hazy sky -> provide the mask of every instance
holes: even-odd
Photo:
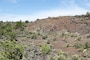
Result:
[[[71,15],[77,15],[87,13],[85,12],[90,11],[90,0],[0,0],[0,20],[7,21],[5,20],[11,21],[24,20],[22,21],[26,20],[30,20],[28,21],[34,20],[38,18],[45,18],[49,16],[53,17],[51,16],[56,16]]]

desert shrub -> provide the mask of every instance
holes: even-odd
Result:
[[[47,44],[50,44],[50,40],[47,40]]]
[[[12,31],[12,27],[10,22],[6,22],[4,25],[4,22],[1,26],[0,24],[0,32],[4,34],[5,33]]]
[[[88,48],[87,51],[87,57],[90,58],[90,48]]]
[[[29,35],[31,39],[37,39],[37,33],[35,32],[29,32]]]
[[[0,36],[1,38],[4,34],[4,30],[0,29]]]
[[[87,38],[90,38],[90,34],[89,35],[88,33]]]
[[[37,34],[35,32],[31,32],[30,35],[31,39],[37,39]]]
[[[32,34],[34,35],[31,35],[31,39],[37,39],[37,35],[36,34]]]
[[[42,35],[42,39],[47,39],[49,37],[46,35]]]
[[[12,26],[10,22],[7,22],[5,26],[5,30],[8,32],[12,31]]]
[[[35,32],[29,32],[29,34],[33,34]]]
[[[52,57],[50,57],[50,60],[56,60]]]
[[[73,55],[71,59],[72,60],[82,60],[80,56],[78,55]]]
[[[79,48],[84,48],[85,46],[79,42],[76,42],[74,45],[74,47]]]
[[[77,37],[76,40],[79,41],[81,40],[81,37]]]
[[[51,50],[50,45],[46,44],[42,44],[41,47],[42,53],[45,54],[49,54]]]
[[[58,55],[58,56],[57,60],[67,60],[67,54],[65,52],[61,51],[60,51]]]
[[[10,41],[4,41],[0,42],[0,43],[2,50],[0,52],[0,60],[22,60],[23,56],[24,48],[21,44],[14,42],[16,41],[12,41],[8,40]],[[2,56],[1,57],[1,55],[2,55]]]
[[[90,48],[90,42],[86,42],[85,44],[85,48]]]
[[[53,39],[53,41],[56,41],[57,40],[55,36]]]
[[[65,56],[61,55],[60,55],[57,60],[67,60]]]
[[[80,48],[79,47],[78,52],[83,52],[84,48],[82,48],[84,47]]]
[[[67,38],[69,37],[69,33],[67,32],[62,32],[61,36],[66,39]]]
[[[70,36],[73,37],[77,37],[77,33],[71,33]]]
[[[10,40],[16,39],[16,33],[14,32],[7,32],[6,35],[7,39]]]
[[[11,24],[11,22],[6,22],[0,26],[0,37],[2,37],[2,36],[6,38],[11,38],[9,39],[10,41],[12,37],[13,40],[15,37],[15,33],[13,32],[13,28]]]
[[[67,44],[66,47],[72,47],[72,45],[71,44]]]
[[[22,32],[24,30],[24,26],[25,26],[24,22],[20,21],[16,22],[16,23],[14,28],[16,29],[20,29]]]

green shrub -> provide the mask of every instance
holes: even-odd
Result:
[[[29,37],[32,39],[37,39],[37,33],[35,32],[29,32]]]
[[[20,44],[15,42],[16,41],[4,41],[0,43],[2,50],[0,52],[0,60],[22,60],[24,51],[24,47]],[[1,57],[1,55],[2,55],[2,56]]]
[[[71,44],[67,44],[66,48],[67,47],[72,47],[72,45]]]
[[[31,35],[31,39],[37,39],[37,35]]]
[[[43,39],[47,39],[48,38],[47,35],[43,35],[42,38]]]
[[[54,41],[58,40],[55,38],[57,37],[53,38],[53,42]]]
[[[65,52],[61,51],[60,51],[58,55],[58,59],[56,60],[67,60],[67,54]]]
[[[74,45],[74,47],[79,48],[84,48],[85,46],[79,42],[76,42]]]
[[[50,44],[50,40],[47,40],[47,44]]]
[[[20,29],[22,32],[24,30],[24,26],[25,26],[24,22],[20,21],[16,22],[16,23],[14,28],[16,29]]]
[[[82,48],[84,47],[80,48],[79,47],[78,52],[83,52],[84,48]]]
[[[85,44],[85,48],[90,48],[90,42],[86,42]]]
[[[45,54],[49,54],[51,50],[50,45],[44,44],[41,45],[42,53]]]
[[[7,32],[6,35],[7,39],[10,40],[16,39],[16,33],[14,32]]]
[[[77,37],[77,39],[75,40],[80,41],[81,39],[81,37]]]
[[[52,57],[50,57],[50,60],[56,60]]]
[[[57,60],[67,60],[65,56],[61,55],[60,55]]]
[[[90,34],[89,35],[88,33],[87,38],[90,38]]]
[[[71,59],[72,60],[82,60],[80,56],[78,55],[73,55]]]

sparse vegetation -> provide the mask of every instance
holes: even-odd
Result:
[[[90,59],[90,40],[89,42],[90,35],[90,31],[89,26],[90,28],[90,23],[89,19],[90,17],[90,13],[85,14],[87,15],[73,16],[56,17],[51,17],[44,19],[36,19],[40,21],[30,22],[27,20],[24,22],[20,21],[14,22],[6,22],[0,21],[0,60],[81,60]]]

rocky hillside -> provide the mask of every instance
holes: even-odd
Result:
[[[30,31],[34,31],[39,29],[45,32],[59,32],[63,30],[67,30],[69,32],[77,32],[81,34],[85,34],[90,33],[90,16],[88,15],[89,16],[85,15],[81,15],[83,16],[65,16],[53,17],[49,17],[45,19],[39,19],[41,20],[37,19],[38,20],[32,23],[31,22],[29,26],[28,26]]]
[[[87,13],[86,15],[69,16],[50,17],[43,19],[38,19],[34,22],[30,22],[26,21],[24,22],[20,21],[16,22],[0,22],[0,60],[90,60],[90,14]]]

